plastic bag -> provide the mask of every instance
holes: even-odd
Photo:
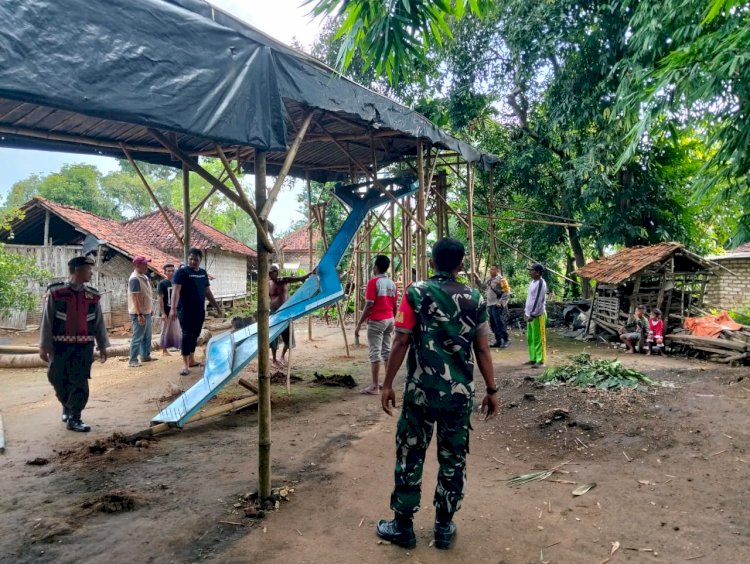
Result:
[[[181,327],[177,318],[173,318],[168,316],[166,320],[163,321],[160,339],[160,347],[163,349],[176,348],[180,348],[182,337]]]

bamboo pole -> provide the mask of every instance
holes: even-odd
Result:
[[[308,211],[308,231],[309,261],[309,267],[308,271],[312,269],[313,259],[313,236],[314,230],[312,209],[311,182],[309,172],[305,171],[306,180]],[[308,341],[313,341],[312,324],[312,313],[308,317]],[[324,226],[320,226],[321,230],[323,230]]]
[[[287,364],[286,377],[286,391],[289,396],[291,393],[291,370],[293,346],[295,337],[294,334],[294,322],[290,319],[289,326],[289,344]]]
[[[258,446],[258,484],[259,499],[263,500],[269,497],[271,493],[271,406],[270,399],[271,393],[269,371],[269,310],[270,306],[269,285],[269,253],[263,244],[261,235],[258,230],[257,241],[258,279],[257,292],[258,353],[258,393],[259,397]],[[255,200],[258,207],[264,206],[266,199],[266,155],[264,151],[256,151],[255,158]],[[265,230],[266,222],[262,220],[261,227]]]
[[[404,210],[410,217],[421,229],[425,229],[424,225],[417,220],[401,203],[392,193],[388,191],[384,185],[377,180],[376,173],[375,175],[350,154],[347,148],[342,145],[333,137],[320,125],[321,129],[327,134],[328,139],[336,145],[339,149],[351,162],[355,167],[359,169],[364,175],[372,180],[374,186],[393,202]]]
[[[305,118],[302,125],[298,131],[294,140],[286,155],[284,163],[269,194],[265,203],[262,207],[259,215],[262,220],[266,220],[277,198],[284,181],[295,159],[302,140],[305,135],[315,112],[310,112]]]
[[[183,235],[182,240],[184,264],[187,266],[188,262],[188,256],[191,243],[190,197],[189,178],[189,172],[187,167],[184,164],[182,169],[183,207]]]
[[[424,146],[421,139],[417,141],[417,163],[418,191],[416,203],[417,220],[421,225],[425,226],[425,203],[426,197],[424,155]],[[415,239],[416,255],[416,266],[419,279],[426,279],[426,264],[425,260],[426,254],[426,231],[424,230],[417,230]]]
[[[123,143],[120,143],[121,149],[129,162],[136,172],[145,188],[172,232],[181,246],[184,246],[182,237],[181,237],[172,223],[152,189],[150,185],[135,161],[132,157],[129,151]]]
[[[476,283],[478,280],[478,276],[476,266],[476,262],[474,238],[473,210],[474,204],[474,173],[473,166],[470,162],[467,166],[467,180],[468,202],[468,229],[470,253],[469,254],[472,283]]]
[[[183,151],[165,135],[155,129],[149,128],[149,133],[176,157],[187,167],[200,176],[241,209],[250,215],[256,228],[257,233],[260,238],[265,249],[270,253],[274,252],[274,246],[270,239],[267,231],[265,227],[265,222],[261,222],[255,209],[249,202],[243,191],[236,193],[231,190],[201,166],[189,155]]]
[[[489,262],[491,266],[493,262],[501,263],[498,259],[495,239],[494,224],[494,168],[490,168],[489,173],[489,200],[488,202],[489,218],[490,248],[489,250],[490,256]],[[501,276],[503,274],[502,265],[498,264]]]

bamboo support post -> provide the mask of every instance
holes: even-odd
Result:
[[[270,258],[269,253],[262,241],[261,231],[259,229],[257,239],[258,282],[257,288],[258,358],[258,394],[259,398],[258,431],[258,485],[259,497],[262,501],[271,495],[271,404],[270,399],[271,393],[269,371],[269,311],[270,307],[269,284],[269,272]],[[266,203],[266,154],[262,151],[256,151],[255,158],[255,196],[256,206],[261,207]],[[266,222],[261,221],[261,229],[265,232]]]
[[[307,199],[308,207],[308,231],[309,263],[309,269],[312,269],[313,261],[313,240],[314,230],[312,208],[311,182],[309,173],[307,170],[305,174],[306,178]],[[312,324],[312,315],[308,315],[308,341],[313,341]],[[320,227],[321,231],[325,228],[322,224]]]
[[[188,256],[191,243],[190,198],[190,193],[189,172],[187,167],[183,164],[182,171],[183,220],[183,235],[182,240],[184,265],[188,265]]]
[[[416,208],[417,221],[423,226],[426,224],[425,219],[426,195],[424,157],[424,146],[422,140],[417,140],[417,164],[418,190],[416,204]],[[424,228],[417,231],[415,235],[416,261],[417,274],[419,279],[427,279],[426,256],[426,231]]]
[[[293,346],[295,341],[294,328],[294,322],[290,320],[289,325],[289,338],[290,342],[289,343],[287,364],[286,375],[286,391],[289,396],[291,393],[291,370]]]
[[[478,277],[476,264],[473,217],[474,197],[474,173],[473,166],[470,162],[467,166],[467,180],[468,202],[468,225],[469,247],[470,271],[470,279],[472,280],[472,284],[476,284],[478,281]]]

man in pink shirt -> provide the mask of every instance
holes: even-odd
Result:
[[[372,384],[362,389],[360,393],[376,395],[380,393],[379,378],[380,365],[387,362],[390,352],[394,324],[394,317],[397,311],[397,303],[398,295],[395,283],[385,275],[390,265],[390,259],[383,255],[376,255],[373,271],[375,276],[369,280],[366,289],[366,304],[355,331],[355,336],[358,340],[360,328],[363,322],[367,320],[367,335],[369,351],[369,359],[371,366]]]

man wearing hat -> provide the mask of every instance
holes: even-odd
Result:
[[[132,336],[130,346],[129,368],[135,368],[140,367],[139,354],[142,362],[148,362],[152,360],[151,355],[153,295],[150,281],[146,273],[151,259],[138,255],[133,258],[134,269],[130,276],[128,283],[128,310],[132,323]]]
[[[86,284],[91,280],[94,261],[86,257],[75,257],[68,262],[70,280],[49,285],[40,326],[40,358],[48,363],[48,379],[54,388],[57,398],[63,406],[62,420],[70,431],[89,432],[91,427],[82,421],[81,414],[88,400],[91,368],[94,358],[94,342],[98,347],[101,362],[106,362],[109,343],[100,304],[100,293]]]
[[[309,273],[303,276],[289,277],[279,277],[279,268],[276,264],[269,267],[269,284],[270,312],[271,314],[278,310],[288,299],[288,285],[291,283],[302,282],[308,279],[312,273]],[[274,339],[270,344],[272,353],[272,364],[274,368],[279,368],[284,366],[286,362],[285,356],[292,343],[289,326],[281,333],[280,337],[284,344],[281,356],[281,361],[277,360],[278,338]]]
[[[546,359],[546,302],[547,286],[542,276],[544,268],[541,264],[535,263],[528,268],[529,272],[532,279],[528,289],[524,315],[527,325],[527,340],[530,360],[526,363],[535,368],[544,366]]]

